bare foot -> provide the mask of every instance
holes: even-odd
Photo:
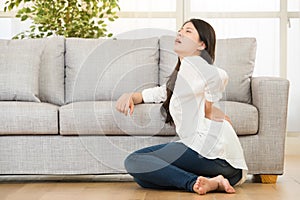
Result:
[[[235,193],[235,189],[231,186],[228,180],[226,179],[221,175],[218,176],[220,181],[218,187],[218,191],[223,191],[227,193]]]
[[[200,176],[199,176],[196,181],[196,182],[193,187],[193,190],[197,193],[201,195],[203,195],[210,191],[216,190],[218,187],[218,183],[215,181],[213,181],[207,178]]]
[[[213,178],[208,178],[200,176],[198,178],[196,182],[193,187],[193,190],[197,193],[201,195],[203,195],[207,193],[208,192],[217,190],[219,191],[223,191],[227,193],[235,193],[235,189],[231,186],[228,180],[226,179],[221,175],[220,175]]]

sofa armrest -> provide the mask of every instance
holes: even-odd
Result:
[[[288,99],[289,87],[289,81],[285,79],[281,78],[273,77],[253,77],[251,81],[252,103],[255,107],[256,106],[259,112],[259,134],[265,134],[269,135],[273,138],[275,133],[286,134],[287,114]]]
[[[248,166],[252,174],[273,175],[283,174],[284,163],[285,141],[286,135],[287,113],[289,86],[289,81],[283,78],[267,77],[256,77],[251,79],[252,104],[259,110],[259,129],[257,135],[252,137],[244,138],[244,145],[247,149],[248,155]]]

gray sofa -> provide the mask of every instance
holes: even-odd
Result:
[[[172,49],[174,36],[163,36],[159,38],[135,39],[116,39],[112,40],[67,38],[57,37],[45,39],[11,40],[0,40],[0,175],[39,175],[126,174],[123,163],[125,157],[132,151],[146,146],[178,140],[174,127],[165,124],[160,112],[160,104],[143,104],[137,105],[133,116],[126,116],[116,112],[115,103],[119,96],[125,92],[143,91],[143,89],[164,84],[178,60]],[[231,119],[243,147],[250,174],[269,175],[274,178],[283,173],[289,83],[286,79],[271,77],[252,77],[255,62],[256,42],[255,38],[239,38],[217,40],[216,65],[226,70],[229,76],[229,82],[221,102],[217,104]]]

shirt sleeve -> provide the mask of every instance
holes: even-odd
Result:
[[[160,103],[166,100],[167,98],[166,86],[164,83],[164,85],[151,88],[145,89],[142,92],[142,96],[144,103]]]
[[[210,102],[215,102],[219,101],[222,97],[222,94],[224,91],[228,82],[228,77],[227,73],[223,70],[217,67],[216,66],[217,73],[218,71],[217,76],[213,77],[210,80],[209,79],[205,88],[205,99]]]
[[[191,87],[196,87],[195,84],[200,81],[204,82],[203,87],[198,87],[198,90],[202,90],[205,99],[210,102],[215,102],[219,101],[222,97],[222,93],[223,93],[228,82],[228,78],[227,74],[223,69],[219,68],[218,67],[207,63],[204,59],[199,56],[194,56],[190,57],[185,57],[182,62],[180,71],[184,71],[185,69],[185,75],[188,77],[187,82],[191,82]]]

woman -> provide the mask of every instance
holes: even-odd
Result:
[[[128,172],[140,186],[147,188],[162,189],[183,189],[191,192],[195,192],[201,195],[211,191],[221,191],[229,193],[235,193],[233,186],[243,183],[246,177],[247,168],[242,149],[237,136],[231,125],[230,119],[220,110],[213,106],[221,97],[227,83],[228,78],[225,71],[212,65],[215,57],[215,33],[213,29],[207,22],[197,19],[192,19],[184,23],[179,31],[175,41],[174,49],[178,56],[178,64],[164,86],[146,89],[139,93],[123,94],[116,103],[116,109],[126,115],[128,112],[133,113],[135,104],[155,102],[163,102],[161,112],[166,117],[166,122],[175,125],[180,141],[148,147],[137,151],[129,155],[125,161],[125,166]]]

